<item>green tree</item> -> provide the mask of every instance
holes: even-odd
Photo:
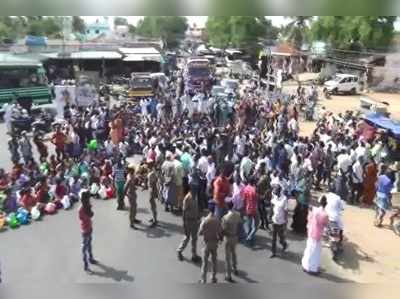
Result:
[[[302,45],[308,40],[309,32],[309,27],[308,25],[309,21],[313,18],[310,16],[297,16],[295,17],[289,17],[293,20],[292,21],[284,27],[283,34],[286,40],[289,41],[292,45],[298,49],[301,49]]]
[[[57,17],[36,17],[32,18],[32,17],[27,19],[28,26],[27,30],[27,34],[31,35],[40,36],[45,35],[49,37],[60,38],[62,35],[62,23],[61,18]]]
[[[179,40],[182,39],[187,28],[187,21],[185,17],[165,16],[152,16],[150,17],[145,17],[138,22],[136,29],[136,33],[142,36],[160,38],[165,42],[168,48],[174,48],[179,44]]]
[[[2,32],[2,38],[13,39],[24,36],[26,28],[25,27],[25,18],[21,17],[11,17],[8,16],[4,17],[0,17],[0,24]]]
[[[231,41],[231,35],[232,37],[230,22],[230,17],[226,16],[215,16],[213,17],[208,17],[206,24],[207,37],[211,45],[220,48],[227,48]]]
[[[72,30],[75,32],[84,34],[86,30],[86,26],[84,21],[81,17],[77,16],[73,16],[72,21]]]
[[[210,43],[216,47],[225,48],[231,45],[237,47],[251,47],[257,42],[260,37],[266,37],[268,26],[271,25],[264,17],[238,16],[215,16],[213,17],[209,17],[206,24],[207,35]]]
[[[389,16],[322,16],[324,17],[319,17],[311,24],[311,34],[312,40],[319,40],[327,42],[334,48],[347,49],[351,49],[358,45],[364,48],[385,49],[390,45],[394,35],[394,23],[397,17]]]
[[[126,18],[122,17],[115,17],[114,20],[114,26],[126,25],[127,27],[128,23],[128,22]]]
[[[5,39],[10,38],[11,32],[11,28],[4,23],[2,22],[0,22],[0,43]]]

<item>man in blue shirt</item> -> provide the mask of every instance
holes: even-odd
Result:
[[[377,185],[376,198],[377,211],[375,224],[378,228],[382,226],[383,219],[387,211],[389,211],[391,206],[391,191],[393,188],[395,179],[394,172],[390,171],[386,171],[386,172],[378,177]]]

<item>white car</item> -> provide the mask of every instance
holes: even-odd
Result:
[[[337,74],[333,80],[326,81],[324,84],[324,87],[328,92],[333,94],[344,93],[356,94],[358,90],[359,83],[359,79],[357,76],[348,74]]]
[[[231,93],[235,94],[237,90],[239,87],[239,81],[235,79],[223,79],[221,82],[221,86],[225,88],[225,93]]]

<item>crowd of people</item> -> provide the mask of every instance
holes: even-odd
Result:
[[[299,123],[302,115],[305,93],[299,92],[291,96],[272,93],[257,81],[253,81],[230,99],[234,104],[222,111],[219,101],[200,91],[192,98],[181,90],[165,94],[162,98],[144,99],[138,104],[101,102],[95,106],[85,108],[66,105],[63,120],[54,125],[54,130],[49,136],[35,131],[32,139],[23,131],[20,137],[12,136],[8,144],[13,165],[9,172],[0,169],[0,190],[4,195],[1,207],[4,215],[17,212],[21,207],[29,213],[37,215],[52,214],[58,209],[70,207],[74,202],[81,201],[79,217],[81,224],[84,271],[90,272],[90,264],[97,263],[92,254],[92,207],[89,198],[117,199],[117,210],[125,210],[128,201],[130,226],[135,230],[140,222],[137,218],[137,189],[148,190],[149,206],[152,212],[151,227],[158,226],[158,206],[162,205],[165,211],[182,216],[184,237],[177,250],[178,260],[184,260],[183,251],[191,240],[192,262],[201,262],[201,282],[206,283],[210,254],[212,265],[212,283],[217,281],[217,249],[222,240],[225,251],[226,281],[233,281],[232,275],[239,273],[236,246],[240,242],[249,247],[255,246],[259,228],[272,233],[271,258],[279,256],[278,239],[283,253],[290,246],[285,234],[289,226],[296,233],[309,236],[301,265],[305,271],[316,275],[319,270],[321,241],[325,227],[332,221],[339,225],[343,235],[342,215],[345,203],[372,206],[376,201],[377,211],[375,225],[381,226],[385,215],[390,209],[391,192],[395,183],[395,171],[389,166],[388,153],[391,145],[385,136],[377,135],[374,139],[366,140],[361,133],[359,119],[351,113],[335,115],[324,110],[320,113],[316,128],[310,137],[301,136]],[[134,154],[140,154],[143,158],[138,165],[130,164],[127,159]],[[204,247],[202,256],[198,256],[197,243],[198,236],[203,237]],[[315,91],[311,89],[308,101],[315,101]],[[38,158],[34,155],[32,141],[36,147]],[[292,220],[288,211],[294,207]],[[49,140],[53,146],[49,150]]]

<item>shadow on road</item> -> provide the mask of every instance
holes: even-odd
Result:
[[[356,244],[347,240],[343,243],[343,251],[339,256],[337,262],[338,265],[345,269],[358,270],[360,269],[360,261],[371,262],[375,262],[375,259],[370,256],[364,251]]]
[[[122,270],[118,270],[112,267],[99,263],[98,265],[97,263],[97,267],[101,269],[103,271],[93,271],[93,273],[92,274],[100,277],[109,278],[115,281],[119,282],[121,281],[132,282],[134,281],[134,277],[128,274],[128,271]]]

